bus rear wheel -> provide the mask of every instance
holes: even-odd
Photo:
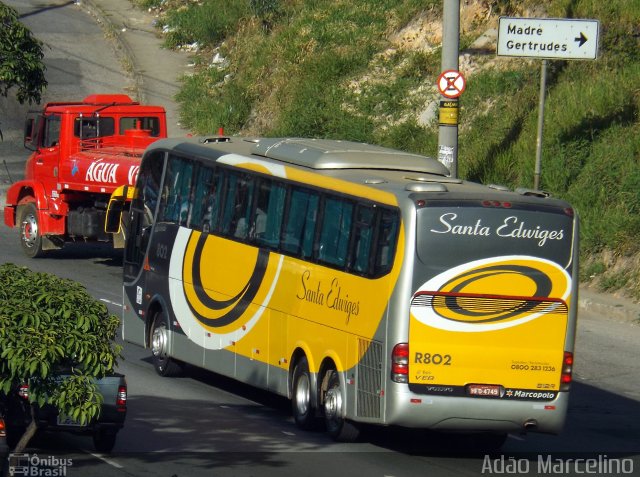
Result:
[[[168,320],[164,312],[161,312],[156,315],[153,325],[151,336],[151,348],[154,367],[156,371],[160,376],[167,377],[172,377],[182,375],[185,366],[180,362],[172,358],[168,355],[169,349],[169,333]]]
[[[330,369],[325,376],[326,390],[324,396],[323,406],[326,429],[329,434],[334,440],[342,442],[354,442],[360,436],[360,429],[357,424],[344,418],[344,409],[343,392],[338,372],[334,369]]]
[[[312,388],[310,373],[307,359],[304,356],[296,365],[293,372],[292,401],[292,413],[297,426],[302,429],[309,430],[316,427],[316,422],[315,409],[311,398]]]
[[[33,258],[41,257],[44,254],[42,244],[43,241],[40,232],[39,221],[37,208],[34,202],[30,202],[18,206],[17,213],[18,221],[20,228],[20,240],[22,249],[26,256]]]

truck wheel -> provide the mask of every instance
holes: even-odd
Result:
[[[183,363],[173,359],[168,355],[169,335],[168,321],[165,313],[161,312],[156,315],[153,326],[151,337],[151,348],[154,367],[159,375],[166,377],[172,377],[182,375],[184,368]]]
[[[30,258],[35,258],[40,257],[44,254],[42,246],[42,238],[40,231],[37,209],[35,203],[31,202],[19,206],[17,211],[20,227],[20,239],[23,252]]]
[[[111,452],[111,451],[115,445],[117,433],[117,431],[111,430],[103,430],[96,430],[93,435],[93,440],[95,449],[99,452]]]

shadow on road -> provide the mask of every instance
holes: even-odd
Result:
[[[216,389],[216,402],[192,399],[171,399],[153,395],[141,395],[130,398],[126,425],[119,435],[115,452],[107,458],[125,464],[131,475],[139,475],[131,467],[141,470],[162,468],[166,477],[206,475],[216,468],[216,475],[255,475],[259,468],[262,475],[326,475],[322,462],[357,461],[371,472],[384,470],[386,475],[400,475],[392,471],[400,467],[416,472],[428,462],[431,469],[461,466],[478,474],[489,456],[467,448],[469,442],[463,438],[431,432],[394,428],[368,428],[361,442],[346,446],[334,443],[321,432],[304,432],[297,429],[292,421],[287,400],[202,370],[190,369],[186,378],[167,380],[168,384],[178,390],[187,380],[194,379]],[[636,419],[638,402],[583,383],[575,383],[566,430],[559,436],[528,435],[522,439],[509,439],[502,453],[490,455],[495,460],[513,458],[534,467],[570,459],[599,459],[605,463],[616,459],[640,465],[637,456],[640,450],[640,422]],[[44,435],[33,452],[61,455],[73,448],[91,448],[90,440],[83,442],[57,439],[55,435]],[[74,462],[75,469],[94,466],[96,462],[80,459]],[[229,394],[228,404],[220,400],[220,390]]]

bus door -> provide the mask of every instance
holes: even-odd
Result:
[[[432,201],[417,211],[417,245],[409,337],[409,387],[416,393],[511,400],[522,399],[542,401],[554,399],[561,388],[561,377],[572,287],[573,214],[568,207],[510,203],[506,206],[486,206],[468,201],[446,204]]]
[[[147,282],[146,263],[152,226],[157,209],[161,191],[160,187],[164,162],[164,151],[154,151],[150,157],[145,160],[139,174],[130,209],[128,223],[127,239],[125,247],[123,274],[124,278],[124,300],[125,310],[123,324],[123,336],[127,340],[141,345],[145,344],[144,324],[145,306],[144,298]]]

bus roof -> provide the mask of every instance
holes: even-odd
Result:
[[[445,176],[450,173],[444,165],[432,158],[425,156],[368,144],[342,140],[315,139],[299,138],[265,138],[259,140],[253,150],[254,154],[299,166],[322,170],[333,169],[375,169],[398,170],[435,174]]]
[[[548,205],[567,205],[563,201],[549,197],[545,192],[526,189],[510,190],[504,186],[485,185],[450,177],[448,169],[434,158],[369,144],[342,140],[299,138],[256,138],[212,136],[208,137],[173,138],[156,141],[148,149],[172,150],[215,161],[229,153],[273,163],[288,164],[297,167],[319,172],[325,176],[388,191],[400,195],[411,193],[455,193],[459,198],[480,199],[489,197],[502,200],[532,201],[539,203],[541,199]]]
[[[364,143],[341,140],[298,138],[265,138],[216,137],[212,138],[195,138],[191,139],[177,138],[156,142],[154,148],[180,149],[196,152],[199,146],[226,152],[252,156],[258,156],[272,160],[310,169],[327,171],[332,170],[356,169],[402,171],[429,174],[445,177],[450,173],[445,166],[433,158],[421,155]]]

